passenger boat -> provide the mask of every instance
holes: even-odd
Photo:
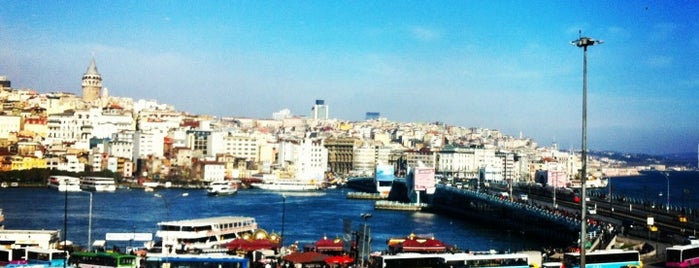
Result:
[[[315,191],[321,189],[321,185],[314,180],[310,179],[310,180],[294,178],[280,178],[276,176],[272,175],[266,174],[268,176],[261,176],[255,174],[254,177],[261,177],[261,181],[257,182],[251,183],[251,187],[265,190],[278,191]]]
[[[88,176],[80,178],[80,188],[84,190],[99,192],[116,192],[116,184],[114,178],[104,177],[95,177]]]
[[[312,181],[303,180],[297,179],[278,179],[271,181],[266,181],[259,183],[254,183],[250,185],[254,188],[257,188],[265,190],[278,191],[315,191],[321,189],[320,185],[316,184]]]
[[[227,243],[246,234],[252,234],[259,228],[256,220],[252,217],[232,216],[217,217],[174,221],[162,222],[158,223],[159,229],[156,233],[156,237],[160,238],[162,242],[162,249],[163,253],[169,253],[177,251],[184,251],[210,249],[222,247]]]
[[[214,196],[218,196],[231,195],[236,193],[238,189],[237,185],[235,182],[227,180],[222,180],[224,181],[213,181],[209,183],[206,189],[207,191],[207,195]]]
[[[55,175],[49,177],[47,184],[49,188],[57,189],[60,192],[77,192],[81,191],[80,184],[80,178],[69,176],[65,176]]]

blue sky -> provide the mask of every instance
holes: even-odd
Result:
[[[588,149],[657,154],[695,152],[699,143],[699,40],[699,1],[257,1],[0,1],[0,75],[8,76],[15,88],[31,88],[41,92],[63,91],[80,94],[81,78],[94,54],[104,84],[112,95],[155,100],[173,105],[179,110],[200,114],[270,118],[272,113],[288,107],[295,115],[307,116],[315,100],[323,98],[330,107],[331,117],[348,120],[363,120],[365,112],[378,112],[390,120],[404,122],[444,122],[452,125],[498,129],[509,135],[531,137],[545,147],[555,142],[563,149],[581,148],[582,72],[583,50],[569,44],[581,35],[603,40],[603,44],[588,48]]]

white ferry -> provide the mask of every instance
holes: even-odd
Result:
[[[80,178],[80,188],[84,190],[99,192],[116,192],[116,184],[113,178],[105,177],[92,177],[89,176]]]
[[[171,253],[179,250],[210,249],[220,247],[246,233],[251,234],[258,230],[258,225],[254,217],[229,216],[218,217],[162,222],[158,223],[159,229],[156,233],[156,237],[161,239],[163,253]]]
[[[55,175],[49,177],[47,184],[49,188],[57,189],[60,192],[77,192],[81,191],[80,184],[80,179],[76,177]]]
[[[251,183],[251,187],[265,190],[276,191],[313,191],[321,189],[321,185],[317,183],[313,180],[307,180],[295,178],[279,178],[278,176],[270,174],[256,174],[252,177],[259,179],[260,182]]]
[[[221,181],[214,181],[210,182],[207,186],[207,194],[211,196],[216,196],[231,195],[236,193],[238,189],[237,184],[233,181],[227,180],[223,180]]]
[[[253,183],[250,185],[254,188],[257,188],[265,190],[278,191],[311,191],[320,190],[321,186],[311,181],[296,179],[278,179],[270,181],[266,181],[259,183]]]

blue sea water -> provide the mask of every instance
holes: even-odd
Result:
[[[595,190],[596,192],[609,193],[616,197],[625,197],[634,202],[641,202],[645,201],[661,205],[668,203],[668,188],[669,190],[669,202],[671,207],[682,207],[694,209],[699,208],[699,171],[673,171],[667,172],[667,178],[660,172],[655,172],[651,171],[638,176],[618,177],[612,178],[607,188],[603,189]]]
[[[260,227],[270,232],[280,233],[284,224],[285,245],[298,240],[301,245],[311,243],[325,236],[330,238],[341,237],[343,233],[343,220],[350,219],[353,230],[357,230],[362,223],[361,213],[371,213],[372,217],[367,219],[371,232],[373,250],[385,250],[387,238],[404,237],[412,233],[419,235],[432,235],[446,243],[468,250],[502,250],[539,249],[546,246],[519,233],[490,229],[486,226],[455,219],[448,216],[421,212],[373,210],[374,201],[347,199],[346,195],[349,189],[334,189],[312,194],[287,194],[285,199],[280,193],[251,189],[240,190],[235,196],[209,197],[203,189],[161,189],[149,193],[141,189],[121,190],[114,193],[93,193],[92,222],[92,240],[105,239],[106,233],[156,233],[157,222],[219,216],[254,216]],[[64,215],[67,215],[67,238],[79,245],[87,246],[89,219],[89,193],[68,193],[67,214],[64,193],[45,188],[0,188],[0,206],[4,211],[6,229],[35,229],[64,230]],[[282,212],[285,216],[282,224]]]
[[[243,189],[233,196],[209,197],[203,189],[160,189],[155,192],[146,192],[141,189],[121,189],[114,193],[93,193],[92,212],[92,240],[105,239],[106,233],[156,233],[157,222],[219,216],[254,216],[262,229],[280,234],[284,225],[285,245],[297,240],[301,244],[310,243],[326,236],[333,238],[343,235],[343,220],[352,220],[352,229],[357,230],[362,222],[361,213],[371,213],[372,217],[367,220],[372,234],[372,250],[386,250],[386,239],[405,236],[414,233],[420,235],[432,235],[446,243],[468,250],[506,250],[539,249],[548,245],[515,231],[497,230],[486,226],[449,216],[420,212],[373,210],[374,201],[347,199],[346,195],[349,190],[340,188],[312,194],[287,194],[285,199],[280,193],[251,189]],[[88,235],[90,196],[87,192],[69,193],[66,206],[65,194],[46,188],[0,188],[0,207],[5,212],[5,229],[35,229],[64,230],[64,216],[67,216],[67,239],[84,246],[88,243]],[[657,196],[661,191],[666,195],[668,181],[660,173],[641,176],[612,178],[610,182],[611,188],[597,190],[635,199],[644,199],[663,203],[664,197]],[[671,204],[698,208],[699,172],[671,172],[669,178]]]

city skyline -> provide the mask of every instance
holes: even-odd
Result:
[[[93,57],[110,95],[155,100],[175,106],[178,110],[210,115],[270,118],[274,112],[287,108],[295,115],[310,116],[314,100],[322,98],[329,107],[330,119],[361,121],[367,112],[378,112],[391,121],[443,122],[450,125],[498,129],[507,135],[531,137],[544,147],[556,142],[561,150],[581,147],[582,50],[569,44],[581,35],[603,40],[604,44],[588,48],[588,149],[657,154],[695,152],[699,141],[698,107],[699,87],[699,36],[693,14],[699,14],[699,5],[690,1],[676,1],[670,5],[660,1],[615,2],[611,1],[554,2],[483,1],[397,2],[343,1],[267,1],[159,2],[155,1],[85,2],[4,1],[4,14],[0,18],[0,75],[8,76],[14,88],[30,88],[42,92],[62,91],[81,95],[81,78]]]

